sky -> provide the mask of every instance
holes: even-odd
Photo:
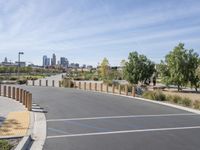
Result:
[[[119,65],[122,59],[127,59],[130,52],[135,51],[146,56],[156,63],[159,63],[161,59],[180,42],[185,43],[185,47],[189,49],[193,49],[200,55],[200,0],[0,0],[0,61],[4,61],[4,57],[8,57],[8,61],[16,61],[18,56],[19,50],[25,52],[21,59],[26,62],[42,65],[42,58],[44,54],[51,58],[54,52],[58,58],[63,57],[68,58],[69,62],[76,62],[81,64],[96,65],[101,62],[104,57],[108,58],[110,65]]]

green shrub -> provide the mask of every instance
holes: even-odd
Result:
[[[14,80],[13,81],[17,80],[17,77],[11,77],[10,80]]]
[[[158,90],[154,92],[155,100],[161,101],[165,101],[166,99],[165,93],[164,95],[163,92],[159,90]]]
[[[142,97],[145,98],[155,100],[161,101],[165,101],[166,99],[165,93],[164,95],[163,92],[159,90],[155,91],[147,91],[143,93]]]
[[[5,140],[0,140],[0,150],[11,150],[11,149],[13,146],[9,144],[9,142]]]
[[[195,100],[193,104],[193,107],[196,109],[200,109],[200,101],[196,100]]]
[[[27,80],[25,79],[23,80],[18,80],[17,83],[20,84],[26,84],[27,82]]]
[[[192,105],[192,101],[188,98],[183,98],[182,101],[182,105],[187,106],[188,107]]]
[[[177,104],[181,104],[182,98],[180,96],[176,95],[172,96],[172,102]]]
[[[154,95],[152,91],[145,91],[142,95],[143,98],[154,100],[155,99]]]

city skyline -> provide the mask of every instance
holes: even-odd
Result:
[[[185,43],[186,48],[192,48],[198,53],[200,53],[200,26],[199,28],[200,20],[200,1],[196,0],[171,0],[167,1],[161,0],[155,0],[151,1],[143,0],[126,0],[122,1],[116,0],[104,1],[106,0],[94,1],[90,0],[68,1],[62,0],[54,1],[46,0],[42,1],[34,0],[27,1],[21,0],[2,0],[0,3],[0,54],[2,58],[7,56],[12,61],[17,60],[17,55],[19,51],[23,51],[24,55],[20,58],[25,61],[40,65],[42,64],[41,59],[42,55],[52,55],[54,52],[58,58],[64,56],[73,62],[81,64],[89,64],[95,66],[102,61],[103,57],[107,57],[111,65],[118,65],[122,59],[127,59],[129,52],[134,51],[145,55],[157,63],[171,50],[180,42]]]

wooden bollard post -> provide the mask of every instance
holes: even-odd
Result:
[[[1,91],[2,91],[1,88],[1,83],[0,85],[0,97],[2,92]]]
[[[89,84],[89,89],[91,92],[91,81]]]
[[[41,80],[39,80],[39,86],[41,86]]]
[[[79,86],[78,86],[80,90],[81,88],[81,82],[79,82]]]
[[[20,91],[18,87],[16,90],[16,100],[19,101],[20,97],[19,98],[20,92],[18,91]]]
[[[29,101],[28,103],[29,99],[29,92],[27,90],[25,93],[25,107],[28,108],[28,105]]]
[[[118,90],[119,90],[119,94],[121,94],[121,85],[119,85]]]
[[[16,91],[14,86],[12,89],[12,99],[15,99]]]
[[[27,104],[28,111],[31,111],[32,109],[32,94],[30,92],[28,95],[28,106]]]
[[[48,86],[48,80],[46,80],[46,86]]]
[[[108,93],[109,92],[108,89],[109,87],[107,83],[106,86],[106,92]]]
[[[23,93],[23,89],[20,89],[20,94],[19,99],[20,103],[22,103]]]
[[[125,95],[128,95],[128,85],[125,85]]]
[[[115,86],[116,85],[112,84],[112,93],[115,93]]]
[[[53,79],[52,81],[52,87],[56,86],[55,85],[55,81]]]
[[[95,85],[95,91],[97,91],[97,83],[93,84]]]
[[[32,86],[35,86],[35,80],[32,80]]]
[[[7,88],[8,87],[4,86],[4,92],[3,96],[6,97],[7,95],[7,90],[6,92]]]
[[[133,85],[132,90],[132,96],[135,97],[135,87]]]
[[[100,90],[102,93],[103,89],[103,85],[104,84],[100,83]]]
[[[86,82],[84,82],[84,90],[86,90]]]
[[[12,87],[8,86],[8,98],[11,98],[11,88]]]
[[[22,103],[25,107],[26,95],[26,90],[23,90],[23,94]]]
[[[61,81],[59,81],[59,87],[61,87]]]

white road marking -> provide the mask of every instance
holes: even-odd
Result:
[[[90,120],[105,119],[115,119],[120,118],[118,119],[123,118],[138,118],[142,117],[140,118],[149,117],[161,117],[176,116],[195,116],[200,114],[187,113],[183,113],[181,114],[167,114],[151,115],[137,115],[121,116],[110,116],[100,117],[96,117],[80,118],[76,118],[60,119],[50,119],[46,121],[48,122],[52,122],[67,121],[73,121],[86,120]]]
[[[165,131],[180,130],[196,129],[199,129],[200,127],[200,126],[193,126],[191,127],[183,127],[167,128],[162,128],[152,129],[148,129],[132,130],[117,131],[107,132],[99,132],[91,133],[75,134],[64,135],[52,136],[47,136],[47,139],[57,138],[70,137],[74,137],[87,136],[102,135],[114,134],[129,133],[147,132],[160,131]]]

